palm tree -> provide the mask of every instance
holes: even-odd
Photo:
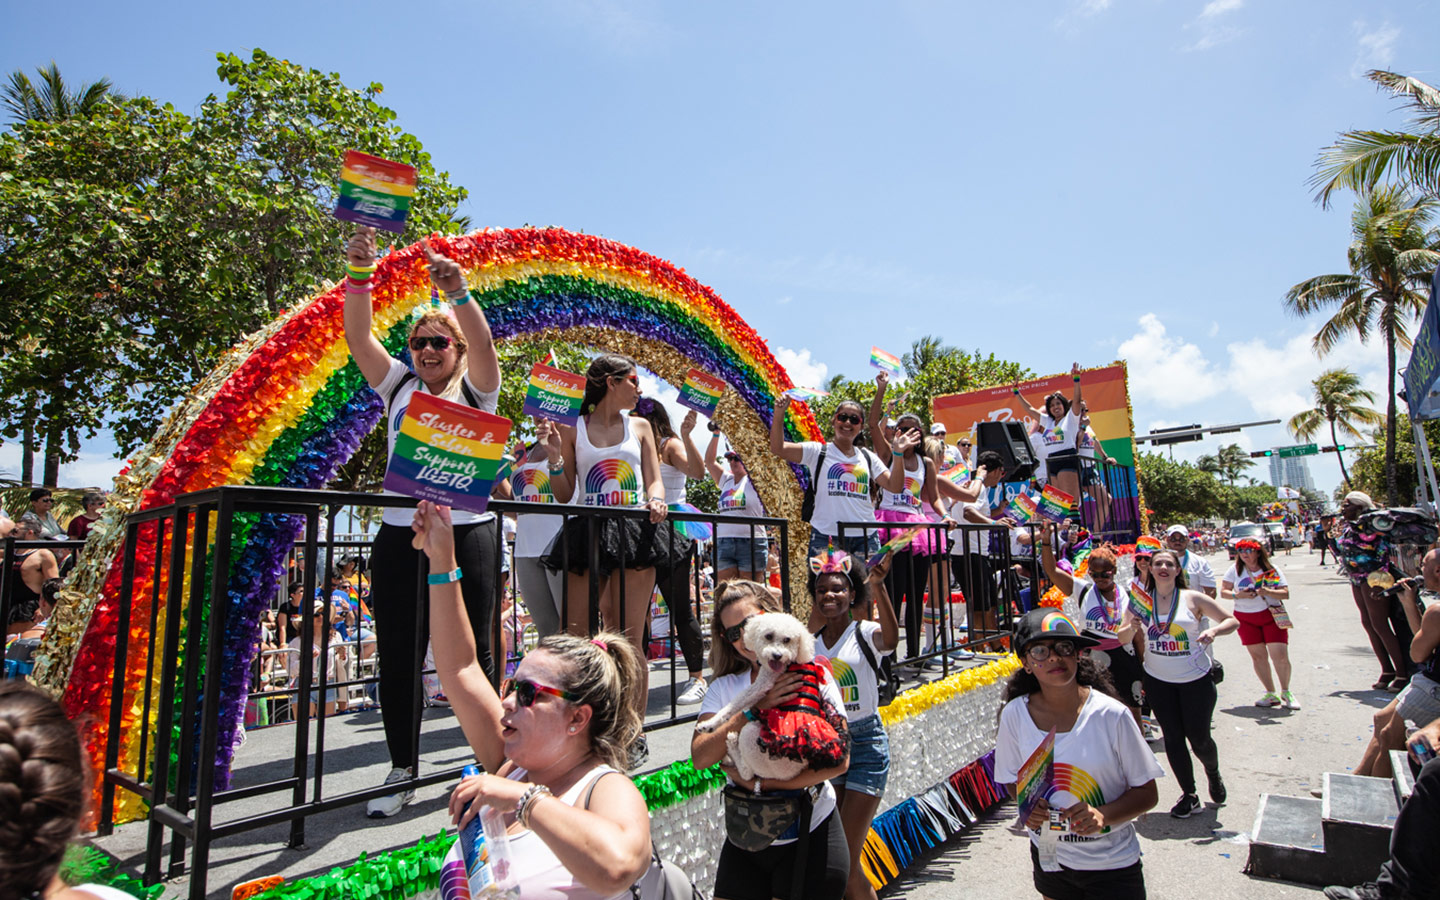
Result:
[[[56,63],[52,60],[47,67],[37,68],[38,85],[19,69],[11,73],[7,84],[0,88],[0,103],[17,123],[33,120],[54,121],[91,115],[109,101],[126,99],[112,90],[113,86],[109,79],[103,78],[71,90],[63,79]]]
[[[1363,388],[1357,375],[1347,369],[1329,369],[1317,376],[1312,383],[1316,407],[1299,412],[1288,421],[1287,426],[1297,440],[1308,441],[1328,422],[1333,444],[1337,446],[1336,453],[1348,491],[1350,482],[1342,454],[1338,448],[1340,433],[1359,439],[1364,438],[1357,426],[1378,425],[1385,419],[1369,405],[1375,401],[1374,393]]]
[[[1250,458],[1248,453],[1237,444],[1224,445],[1219,449],[1216,459],[1219,470],[1224,476],[1229,484],[1233,485],[1235,481],[1243,471],[1256,465]]]
[[[1430,198],[1440,198],[1440,89],[1413,78],[1382,70],[1371,70],[1366,76],[1393,96],[1403,98],[1411,111],[1411,125],[1417,133],[1361,130],[1342,133],[1334,144],[1322,150],[1311,183],[1318,189],[1316,200],[1327,207],[1335,190],[1347,188],[1361,194],[1371,192],[1387,173],[1392,173],[1403,187]]]
[[[956,352],[955,348],[945,345],[940,338],[932,335],[926,335],[912,343],[910,350],[903,355],[902,362],[907,377],[914,378],[922,371],[934,362]]]
[[[1220,476],[1223,471],[1219,458],[1215,455],[1206,454],[1199,457],[1195,463],[1196,468],[1203,472],[1216,476]]]
[[[1350,273],[1317,276],[1297,284],[1287,292],[1284,303],[1288,312],[1301,317],[1335,309],[1313,338],[1313,347],[1320,356],[1331,351],[1347,334],[1356,334],[1364,344],[1376,330],[1386,343],[1388,377],[1385,457],[1388,506],[1398,504],[1395,470],[1396,378],[1397,348],[1410,348],[1409,324],[1426,304],[1431,273],[1440,262],[1440,236],[1430,222],[1440,208],[1440,200],[1412,199],[1402,188],[1383,186],[1359,197],[1351,219],[1353,239],[1347,251]]]

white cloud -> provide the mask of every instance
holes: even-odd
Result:
[[[775,358],[786,370],[794,384],[802,387],[817,388],[825,382],[828,371],[827,365],[814,359],[809,348],[803,348],[797,351],[777,346],[774,351]]]
[[[60,465],[59,486],[68,488],[97,487],[108,490],[112,485],[113,479],[125,464],[125,460],[113,458],[104,453],[81,451],[76,461]],[[0,445],[0,474],[7,478],[18,479],[21,471],[21,445],[17,442],[6,442]],[[34,459],[36,480],[41,477],[43,468],[43,453],[36,453]]]
[[[1229,23],[1233,20],[1232,14],[1244,7],[1244,0],[1209,0],[1194,20],[1184,26],[1184,30],[1195,35],[1193,41],[1182,49],[1188,52],[1204,51],[1236,39],[1245,33],[1245,29]]]
[[[1213,0],[1207,3],[1199,15],[1200,19],[1212,18],[1240,9],[1244,4],[1245,0]]]
[[[538,14],[548,26],[562,25],[585,33],[597,46],[622,54],[665,47],[675,39],[675,30],[662,20],[663,7],[653,2],[627,3],[616,0],[568,0],[562,3],[552,2],[533,5],[533,14]]]
[[[1112,0],[1080,0],[1074,11],[1076,15],[1087,16],[1096,15],[1109,9],[1112,4]]]
[[[1333,368],[1347,368],[1359,374],[1366,388],[1376,392],[1376,408],[1383,408],[1387,389],[1385,377],[1385,354],[1383,346],[1377,341],[1368,346],[1353,337],[1347,338],[1325,357],[1317,357],[1311,347],[1311,335],[1300,333],[1274,348],[1263,337],[1231,344],[1227,348],[1230,364],[1226,379],[1232,391],[1247,398],[1252,409],[1265,418],[1279,418],[1284,422],[1297,413],[1313,405],[1312,382],[1322,371]]]
[[[793,301],[793,297],[788,295],[781,297],[776,301],[778,305],[787,305]]]
[[[1402,32],[1387,22],[1371,30],[1362,19],[1354,23],[1354,31],[1357,36],[1357,54],[1350,71],[1351,77],[1360,78],[1370,69],[1387,69],[1393,64],[1395,45]]]
[[[1218,336],[1220,329],[1220,324],[1216,321],[1212,321],[1211,327],[1208,331],[1208,337],[1212,338]]]
[[[1198,346],[1168,334],[1164,325],[1156,315],[1147,312],[1139,321],[1140,331],[1119,345],[1118,356],[1128,361],[1130,392],[1135,399],[1169,409],[1183,407],[1215,395],[1221,388],[1221,381]]]

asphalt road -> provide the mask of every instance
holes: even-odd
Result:
[[[1379,670],[1360,625],[1347,583],[1305,547],[1274,560],[1291,584],[1293,687],[1303,708],[1298,711],[1256,708],[1253,703],[1264,692],[1236,635],[1218,640],[1216,650],[1228,673],[1220,687],[1214,729],[1229,797],[1225,807],[1211,805],[1185,820],[1172,819],[1167,812],[1180,795],[1158,742],[1152,746],[1167,775],[1159,781],[1160,805],[1138,822],[1149,897],[1167,900],[1225,897],[1264,898],[1316,897],[1322,892],[1307,886],[1252,878],[1242,873],[1261,792],[1308,796],[1309,789],[1320,786],[1322,771],[1349,772],[1370,734],[1372,713],[1394,696],[1369,689]],[[1036,898],[1025,838],[1008,830],[1015,810],[1009,803],[979,827],[938,849],[881,892],[886,899]],[[1208,557],[1219,578],[1228,566],[1224,553]]]

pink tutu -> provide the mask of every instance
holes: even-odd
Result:
[[[918,556],[929,556],[937,553],[944,554],[948,553],[948,542],[945,537],[945,530],[939,527],[923,529],[905,549],[898,552],[909,552]],[[924,514],[885,509],[879,509],[876,513],[878,521],[889,523],[934,524]],[[907,529],[881,528],[878,533],[883,544],[902,533]],[[940,535],[940,545],[937,550],[935,537],[938,531]]]

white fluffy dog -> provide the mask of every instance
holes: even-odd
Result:
[[[843,717],[819,695],[820,668],[814,664],[814,638],[800,621],[789,614],[772,612],[755,616],[744,626],[744,644],[755,654],[761,669],[749,688],[697,728],[703,733],[713,733],[742,711],[754,707],[771,689],[779,677],[794,666],[807,677],[795,704],[763,711],[758,720],[749,721],[739,733],[727,737],[727,754],[742,778],[783,780],[794,777],[808,766],[821,770],[838,764],[848,750],[848,732],[841,738],[835,728],[845,729]]]

